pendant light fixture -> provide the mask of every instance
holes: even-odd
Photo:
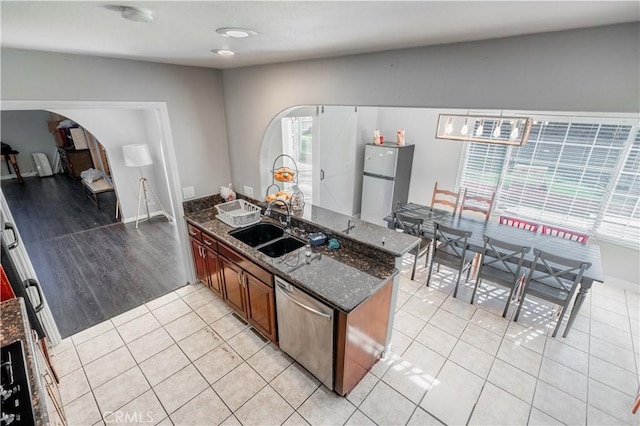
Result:
[[[499,138],[501,134],[502,119],[501,121],[498,121],[498,124],[491,135],[495,138]]]
[[[447,134],[451,134],[453,130],[453,127],[452,118],[450,118],[446,128],[446,132]]]
[[[460,134],[464,136],[466,136],[468,133],[468,118],[466,118],[463,127],[461,129]]]
[[[518,138],[519,130],[517,124],[513,119],[511,122],[511,126],[510,139],[513,140],[517,139]]]
[[[484,120],[481,120],[480,124],[476,130],[475,135],[476,137],[480,137],[483,135],[484,129]]]
[[[513,145],[520,146],[527,142],[533,121],[531,118],[519,116],[491,116],[487,115],[439,114],[438,123],[436,133],[436,138],[440,139],[455,140],[484,143]],[[488,130],[485,135],[485,126],[490,126]]]

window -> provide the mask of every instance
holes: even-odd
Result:
[[[640,221],[640,139],[637,122],[632,124],[624,120],[572,121],[558,117],[535,121],[528,142],[522,147],[469,143],[465,148],[457,186],[467,188],[468,192],[485,196],[496,190],[495,212],[499,214],[506,214],[586,232],[597,237],[637,248],[640,243],[639,229]]]

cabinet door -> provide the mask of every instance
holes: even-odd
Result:
[[[210,289],[214,292],[220,297],[223,298],[223,294],[221,282],[220,277],[220,269],[219,257],[217,253],[213,250],[204,246],[205,259],[207,276],[207,283]]]
[[[250,323],[264,335],[274,342],[276,342],[276,330],[274,300],[274,290],[260,280],[245,272],[246,294],[246,305],[247,318]]]
[[[234,263],[222,256],[219,255],[221,271],[221,275],[224,280],[224,298],[230,306],[244,317],[246,317],[245,310],[245,305],[244,290],[242,274],[242,269]]]
[[[203,284],[207,285],[207,274],[205,258],[203,254],[204,252],[204,248],[200,242],[194,238],[190,238],[190,240],[194,262],[197,280]]]

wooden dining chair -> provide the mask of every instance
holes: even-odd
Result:
[[[424,255],[425,255],[425,269],[428,261],[428,254],[431,242],[431,238],[423,235],[422,228],[425,219],[408,216],[394,211],[393,214],[395,229],[400,229],[405,233],[420,238],[420,242],[415,249],[415,256],[412,269],[411,280],[414,280],[418,259]]]
[[[430,208],[434,209],[436,204],[440,204],[452,208],[452,214],[455,214],[458,208],[459,201],[460,197],[460,192],[456,192],[442,189],[438,189],[438,183],[436,180],[434,187]]]
[[[433,238],[431,262],[429,264],[428,276],[426,286],[429,286],[434,263],[452,268],[458,270],[453,296],[456,297],[461,275],[466,269],[467,277],[465,282],[469,280],[469,275],[472,263],[475,253],[467,250],[468,239],[473,234],[471,232],[453,228],[434,222],[434,238]]]
[[[555,337],[584,273],[592,264],[589,263],[554,255],[534,248],[534,259],[526,279],[522,295],[514,319],[517,323],[525,298],[530,295],[560,306],[561,310],[552,337]],[[563,337],[568,335],[569,330],[567,327],[564,332]]]
[[[464,211],[468,211],[483,214],[485,221],[489,220],[492,210],[495,198],[495,190],[490,197],[485,197],[477,195],[467,195],[467,188],[465,188],[463,192],[462,200],[459,211],[459,215],[462,215]]]
[[[533,232],[537,232],[540,225],[537,223],[517,218],[506,216],[499,216],[499,223],[501,224],[518,228]]]
[[[517,292],[523,273],[523,263],[525,254],[529,252],[531,248],[527,246],[518,245],[498,240],[485,235],[483,237],[484,243],[479,267],[475,284],[470,303],[474,304],[477,291],[483,279],[507,288],[510,290],[502,316],[506,317],[510,303]]]
[[[579,242],[584,244],[588,241],[589,235],[575,231],[557,227],[556,226],[546,225],[543,224],[541,230],[542,234],[555,236]]]

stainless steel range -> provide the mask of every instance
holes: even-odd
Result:
[[[31,401],[31,394],[27,372],[26,363],[22,341],[18,340],[1,348],[1,381],[0,385],[1,407],[0,425],[35,425],[35,419]]]

